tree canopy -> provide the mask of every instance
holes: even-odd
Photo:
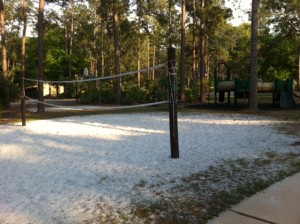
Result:
[[[232,76],[250,80],[251,62],[251,25],[250,21],[239,26],[233,26],[228,22],[232,15],[232,9],[226,7],[223,0],[196,0],[192,1],[150,0],[146,1],[142,0],[129,1],[125,0],[78,0],[60,1],[46,1],[43,24],[44,51],[43,56],[43,80],[71,80],[83,75],[84,68],[88,68],[92,76],[108,76],[152,66],[166,61],[166,48],[171,44],[176,47],[178,54],[178,63],[182,68],[178,69],[178,84],[180,88],[182,98],[193,101],[199,100],[200,95],[206,92],[213,87],[213,73],[216,66],[220,61],[226,62],[230,65]],[[293,0],[284,1],[280,0],[265,1],[261,0],[259,6],[258,37],[258,61],[257,74],[259,79],[268,80],[293,78],[299,80],[300,18],[300,8],[299,1]],[[123,103],[135,103],[157,99],[153,95],[153,88],[157,88],[164,92],[164,74],[153,70],[137,78],[126,78],[102,83],[102,88],[86,88],[84,97],[86,102],[100,102],[97,92],[101,91],[101,102],[116,102],[120,93]],[[6,40],[6,44],[1,46],[1,51],[6,46],[7,83],[1,74],[0,86],[9,86],[10,100],[15,100],[19,95],[22,54],[21,50],[23,25],[22,6],[22,0],[4,1],[6,37],[0,41]],[[32,33],[26,37],[26,54],[25,77],[38,79],[38,51],[40,47],[38,43],[38,2],[28,0],[28,10],[27,14],[28,30]],[[75,97],[75,86],[69,87],[64,94],[68,97]],[[4,97],[5,88],[0,88],[1,105],[5,103]],[[135,97],[140,94],[146,94],[141,100],[127,98],[133,94]],[[184,5],[186,16],[182,16],[182,9]],[[25,86],[33,85],[26,82]],[[1,60],[1,67],[5,61]]]

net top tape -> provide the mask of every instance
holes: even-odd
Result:
[[[101,77],[91,78],[87,79],[75,80],[54,81],[38,80],[34,79],[24,78],[24,80],[33,82],[48,83],[56,84],[71,83],[78,83],[94,81],[104,80],[109,79],[126,76],[138,73],[139,72],[143,72],[159,68],[164,67],[168,64],[164,63],[155,66],[142,69],[136,71],[128,72],[116,75]]]

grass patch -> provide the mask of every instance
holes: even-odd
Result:
[[[271,151],[255,159],[240,159],[224,161],[217,166],[211,166],[206,170],[192,174],[179,180],[174,183],[173,187],[152,200],[147,200],[143,201],[143,197],[140,193],[138,202],[134,203],[134,215],[147,223],[205,223],[220,213],[233,205],[254,194],[265,189],[272,184],[300,171],[300,153],[290,153],[282,154]],[[155,195],[156,189],[152,189]]]

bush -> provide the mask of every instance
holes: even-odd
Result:
[[[142,104],[147,102],[148,96],[147,98],[148,94],[147,91],[145,89],[137,87],[138,86],[133,86],[127,90],[123,92],[122,102],[126,104]]]
[[[141,104],[151,102],[155,102],[165,100],[167,100],[168,96],[168,81],[167,76],[166,78],[154,80],[154,81],[150,80],[146,80],[142,83],[144,87],[139,87],[133,82],[124,82],[122,86],[122,98],[121,96],[122,103],[131,105],[134,104]],[[86,103],[99,103],[99,97],[102,104],[110,104],[115,103],[117,98],[115,89],[112,85],[112,83],[106,82],[101,82],[99,91],[94,83],[83,83],[78,86],[79,97],[81,102]]]
[[[148,97],[151,102],[155,102],[165,100],[169,99],[168,98],[168,85],[169,85],[168,81],[168,77],[163,78],[152,81],[149,81],[147,86],[148,92]]]
[[[0,107],[5,105],[7,93],[6,92],[7,86],[7,82],[4,81],[3,76],[0,76]],[[8,88],[10,101],[14,101],[18,99],[20,97],[20,93],[19,88],[15,83],[10,83]]]
[[[3,105],[4,106],[5,99],[6,93],[5,95],[5,90],[4,86],[5,88],[3,77],[1,74],[0,79],[0,109]]]
[[[185,101],[191,103],[195,102],[199,99],[200,95],[200,90],[197,88],[188,88],[186,89],[185,90]]]
[[[20,95],[20,90],[19,86],[14,83],[11,83],[9,86],[9,93],[10,101],[15,101],[19,99],[21,94]]]
[[[99,103],[99,92],[95,89],[90,89],[92,90],[87,90],[82,93],[80,97],[80,101],[83,103],[89,104],[98,103]]]
[[[117,98],[116,93],[114,88],[106,88],[108,89],[104,89],[100,90],[100,97],[101,103],[106,104],[110,104],[115,103]]]

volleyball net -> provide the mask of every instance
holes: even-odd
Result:
[[[151,67],[129,72],[113,75],[98,77],[91,75],[74,76],[74,80],[40,80],[28,78],[24,78],[25,86],[22,97],[26,100],[26,109],[35,112],[37,104],[43,104],[46,111],[68,110],[71,111],[112,110],[134,108],[154,106],[168,103],[168,89],[170,80],[168,76],[167,63],[163,63],[158,65]],[[121,105],[115,105],[116,99],[116,79],[120,79],[121,101]],[[37,93],[38,83],[43,83],[43,87],[44,101],[38,101]]]
[[[120,105],[111,107],[93,106],[83,107],[62,105],[60,99],[60,104],[56,104],[38,100],[26,95],[26,89],[23,84],[21,103],[22,117],[22,126],[26,125],[26,117],[24,112],[25,104],[25,98],[29,102],[37,103],[37,109],[42,103],[45,107],[52,108],[56,108],[66,110],[93,110],[134,108],[165,104],[168,103],[169,109],[170,138],[171,158],[179,158],[178,130],[177,117],[177,105],[176,82],[176,49],[170,47],[168,50],[168,62],[152,67],[130,72],[102,77],[83,76],[74,80],[59,81],[39,80],[24,78],[23,82],[35,83],[36,86],[42,86],[37,84],[41,83],[45,84],[45,83],[58,86],[63,84],[68,85],[69,91],[72,86],[75,90],[76,101],[80,99],[89,99],[98,100],[98,104],[103,103],[103,99],[107,100],[115,91],[113,87],[117,83],[121,84],[120,87],[123,92],[123,97],[121,94],[122,104],[133,104],[135,105]],[[152,77],[150,74],[152,70]]]

